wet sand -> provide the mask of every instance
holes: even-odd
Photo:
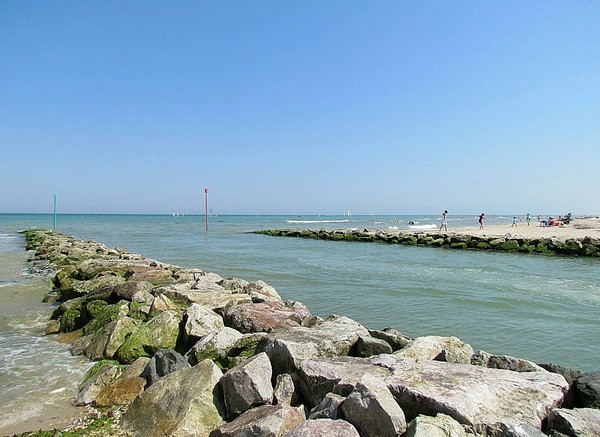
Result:
[[[8,425],[0,428],[0,436],[11,436],[22,433],[43,430],[51,430],[55,429],[62,430],[66,428],[78,419],[82,418],[86,413],[86,408],[73,406],[69,400],[65,400],[63,403],[46,406],[40,414],[20,422]]]

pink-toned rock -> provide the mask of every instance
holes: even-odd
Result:
[[[304,305],[298,304],[290,305],[278,301],[274,302],[265,302],[239,305],[231,308],[226,311],[224,317],[225,325],[233,328],[243,333],[264,332],[272,332],[283,328],[296,327],[301,326],[303,321],[312,317],[309,311]]]

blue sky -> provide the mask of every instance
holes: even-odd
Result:
[[[105,213],[204,213],[204,188],[208,188],[210,205],[216,213],[340,214],[349,209],[354,213],[399,214],[440,213],[444,208],[455,214],[493,213],[600,214],[600,2],[516,1],[373,1],[40,1],[4,0],[0,2],[0,212],[51,212],[54,192],[61,212]]]

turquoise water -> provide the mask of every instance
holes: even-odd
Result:
[[[275,287],[283,298],[302,301],[316,315],[342,314],[352,318],[370,328],[380,329],[390,325],[410,336],[436,335],[457,336],[477,349],[516,356],[539,362],[552,362],[583,370],[598,370],[600,323],[600,260],[450,250],[392,245],[338,242],[265,236],[248,233],[254,230],[270,228],[386,229],[390,228],[407,229],[409,221],[417,222],[415,226],[439,226],[439,216],[390,217],[211,216],[207,233],[203,216],[129,215],[65,215],[58,217],[57,230],[80,238],[98,241],[170,263],[217,273],[224,277],[236,276],[250,281],[260,279]],[[14,321],[14,305],[20,305],[22,309],[16,318],[36,320],[29,323],[38,327],[25,332],[33,343],[40,341],[39,319],[50,315],[46,306],[38,304],[43,292],[38,281],[23,277],[22,268],[25,258],[21,239],[14,233],[30,227],[52,228],[52,215],[0,215],[0,291],[10,289],[13,294],[0,293],[3,308],[11,298],[11,316]],[[0,312],[0,343],[10,348],[12,327],[6,322],[7,314]],[[477,225],[474,217],[451,217],[449,227]],[[511,217],[490,217],[488,225],[511,222]],[[26,287],[37,288],[33,298],[21,303]],[[0,375],[6,374],[10,363],[0,362]],[[56,353],[50,346],[47,353]]]

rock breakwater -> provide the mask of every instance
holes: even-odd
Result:
[[[594,257],[600,257],[600,239],[591,237],[562,239],[558,238],[530,238],[509,234],[502,236],[487,236],[473,235],[457,232],[446,233],[422,231],[418,232],[409,232],[374,230],[364,230],[286,229],[255,230],[255,233],[274,236],[293,237],[339,241],[378,242],[381,243],[428,247],[437,247],[464,250],[468,249],[479,250],[490,250],[506,252],[531,253],[546,255],[560,255]]]
[[[283,301],[275,289],[262,281],[250,282],[237,278],[223,278],[214,273],[170,265],[119,249],[49,231],[32,230],[25,233],[35,266],[51,266],[53,290],[45,298],[56,306],[46,332],[60,335],[72,342],[73,352],[98,361],[81,385],[76,404],[126,408],[121,424],[122,431],[135,436],[238,436],[242,435],[279,436],[357,435],[362,436],[500,436],[595,435],[600,434],[600,373],[584,374],[552,364],[538,364],[508,356],[499,356],[476,350],[456,337],[407,337],[394,328],[370,329],[344,316],[315,317],[301,302]]]

